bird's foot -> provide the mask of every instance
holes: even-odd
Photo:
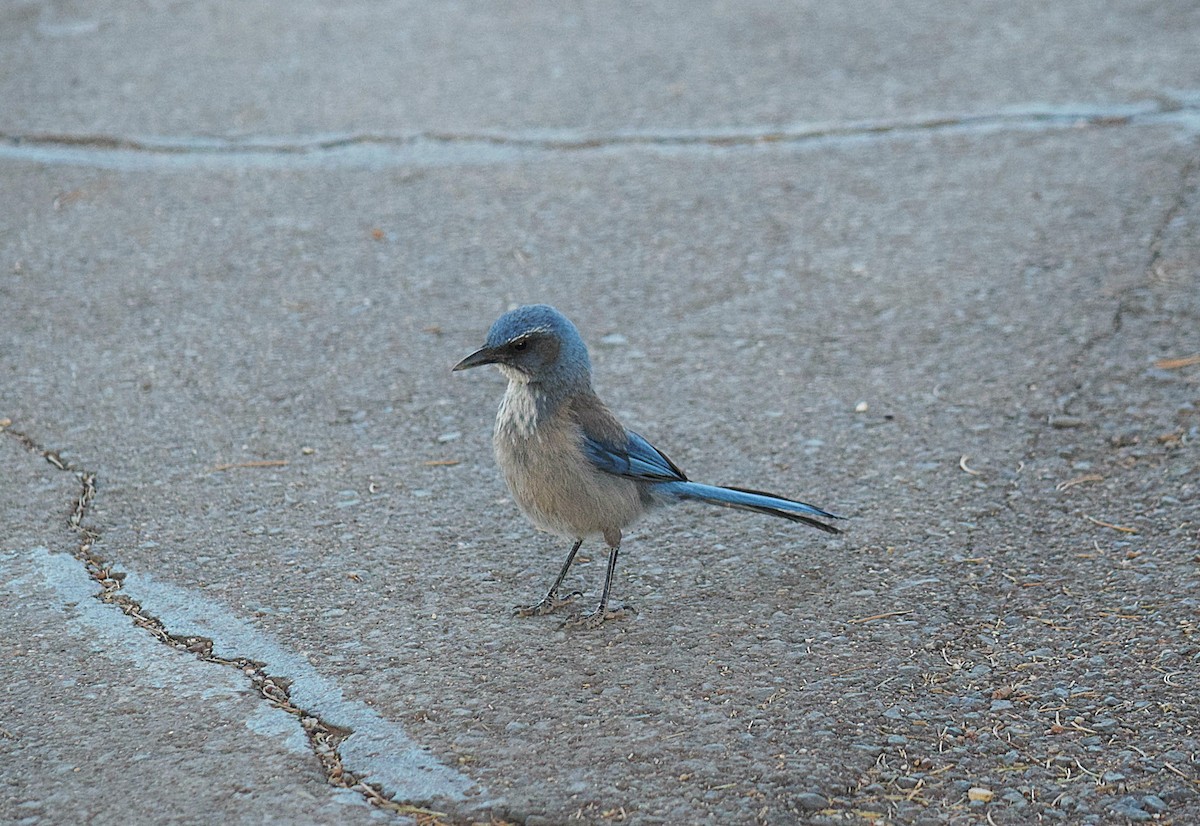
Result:
[[[568,604],[583,593],[579,591],[575,591],[561,597],[557,592],[550,592],[538,603],[523,606],[519,605],[514,607],[513,612],[515,616],[522,617],[540,616],[549,614]]]
[[[591,612],[574,614],[566,620],[563,627],[595,629],[607,620],[613,620],[631,617],[637,613],[634,607],[627,605],[612,607],[603,607]]]

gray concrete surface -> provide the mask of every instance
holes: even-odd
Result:
[[[39,823],[179,822],[854,823],[1194,822],[1200,819],[1199,466],[1200,342],[1200,13],[1192,3],[1041,4],[653,5],[225,4],[13,2],[0,11],[0,587],[1,591],[0,819]],[[838,540],[751,515],[684,507],[647,518],[626,541],[615,594],[639,613],[588,634],[507,613],[543,590],[566,549],[522,522],[492,465],[488,436],[501,378],[447,372],[510,303],[554,302],[590,340],[600,393],[696,479],[776,489],[853,516]],[[594,593],[604,571],[601,553],[573,571],[572,585]],[[83,472],[96,482],[75,529]]]

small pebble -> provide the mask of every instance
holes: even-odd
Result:
[[[1001,799],[1017,807],[1023,807],[1027,805],[1027,801],[1024,795],[1018,789],[1008,789],[1000,795]]]
[[[1168,807],[1166,803],[1159,796],[1151,794],[1142,798],[1143,808],[1157,813],[1161,813],[1167,811]]]
[[[1127,818],[1132,821],[1137,822],[1143,822],[1151,819],[1152,815],[1143,809],[1127,806],[1121,803],[1119,803],[1111,807],[1111,811],[1119,816]]]
[[[798,807],[805,810],[814,811],[826,808],[827,804],[826,798],[820,794],[812,792],[805,792],[796,796],[794,801]]]

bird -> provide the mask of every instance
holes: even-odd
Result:
[[[696,501],[772,515],[835,534],[841,530],[825,521],[845,518],[807,503],[753,489],[707,485],[691,481],[667,455],[638,434],[626,429],[593,390],[589,352],[576,326],[558,310],[546,304],[520,306],[501,315],[491,326],[484,345],[453,365],[454,372],[494,363],[509,381],[494,423],[493,446],[496,460],[515,503],[537,529],[574,541],[565,561],[548,592],[539,602],[514,607],[514,614],[524,617],[548,614],[571,603],[581,592],[560,595],[560,588],[585,538],[601,536],[610,551],[600,602],[594,611],[572,615],[566,624],[594,628],[625,613],[625,609],[609,610],[609,599],[624,529],[653,507],[685,501]]]

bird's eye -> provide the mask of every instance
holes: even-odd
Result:
[[[528,346],[528,339],[519,339],[513,343],[512,348],[516,351],[520,352],[526,350]]]

